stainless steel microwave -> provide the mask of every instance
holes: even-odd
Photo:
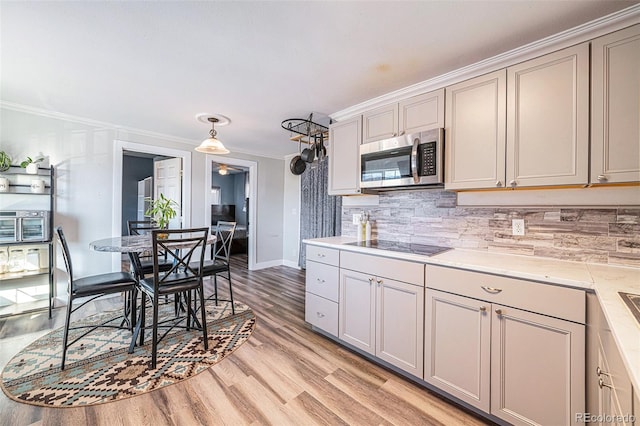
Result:
[[[442,186],[444,181],[444,160],[443,139],[444,131],[440,128],[364,144],[360,146],[361,167],[360,182],[362,189],[389,189],[399,187],[438,185]]]

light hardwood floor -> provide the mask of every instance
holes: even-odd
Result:
[[[286,267],[276,267],[258,271],[247,271],[245,256],[234,256],[232,265],[234,298],[252,307],[257,316],[257,327],[251,338],[234,353],[208,370],[189,380],[135,398],[84,408],[44,408],[13,402],[0,392],[0,424],[7,425],[259,425],[472,425],[487,424],[483,420],[404,378],[367,360],[311,330],[304,320],[304,271]],[[0,368],[24,346],[49,330],[63,325],[64,313],[59,308],[51,321],[45,313],[0,319]],[[89,313],[111,307],[115,301],[104,301],[89,309]],[[220,292],[226,292],[227,280],[219,279]]]

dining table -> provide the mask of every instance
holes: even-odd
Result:
[[[117,236],[92,241],[89,245],[92,250],[100,252],[104,252],[115,253],[119,252],[128,254],[132,265],[134,274],[139,278],[144,278],[136,269],[136,265],[140,265],[139,256],[148,254],[153,252],[153,243],[151,234],[143,234],[139,235]],[[216,242],[218,237],[215,233],[208,233],[207,238],[206,245],[212,244]],[[185,245],[178,243],[171,243],[171,247],[177,250],[188,247],[192,244]],[[199,321],[194,317],[195,326],[200,327]],[[181,301],[177,302],[182,305]],[[135,342],[135,334],[133,338]]]

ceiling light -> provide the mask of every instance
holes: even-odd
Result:
[[[214,127],[217,122],[220,125],[225,125],[230,123],[230,121],[227,117],[208,114],[199,114],[195,117],[200,121],[205,122],[210,122],[212,127],[209,133],[210,137],[204,140],[195,150],[206,154],[228,154],[230,151],[224,147],[223,143],[216,138],[217,133]]]
[[[223,164],[224,165],[220,165],[218,172],[221,175],[226,175],[228,174],[228,170],[227,166]]]

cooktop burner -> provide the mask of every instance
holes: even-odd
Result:
[[[428,256],[432,256],[451,249],[449,248],[430,245],[416,244],[385,240],[369,240],[360,242],[344,243],[347,245],[393,251]]]

